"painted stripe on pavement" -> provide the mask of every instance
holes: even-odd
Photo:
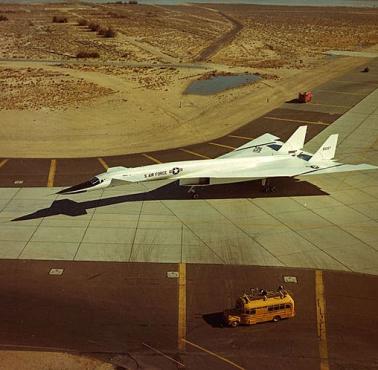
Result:
[[[151,156],[146,154],[142,154],[144,157],[152,161],[157,164],[161,164],[162,162],[155,158]]]
[[[48,177],[47,187],[52,187],[54,186],[54,182],[56,170],[56,165],[57,163],[56,159],[52,159],[50,165],[50,167]]]
[[[213,159],[209,157],[195,152],[185,149],[180,148],[179,150],[180,150],[189,154],[200,157],[200,158],[209,159]]]
[[[105,169],[106,170],[108,170],[109,166],[108,165],[103,158],[98,158],[98,160],[100,163]]]
[[[315,288],[316,298],[317,320],[317,330],[319,342],[320,366],[320,370],[329,370],[328,351],[327,339],[326,330],[326,302],[325,300],[324,289],[323,272],[320,270],[315,270]]]
[[[178,350],[181,352],[185,351],[185,347],[186,329],[186,263],[179,263],[178,268],[179,272],[178,285]]]

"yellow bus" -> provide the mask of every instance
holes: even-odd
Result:
[[[239,325],[249,325],[268,321],[272,321],[276,322],[282,319],[296,316],[295,315],[295,305],[292,297],[281,285],[277,291],[268,291],[256,288],[251,290],[251,294],[246,294],[246,293],[237,300],[235,308],[226,310],[224,312],[224,318],[225,322],[228,326],[235,327]]]

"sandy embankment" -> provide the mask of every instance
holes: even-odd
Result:
[[[107,88],[117,88],[118,93],[109,98],[100,98],[88,105],[64,110],[12,111],[3,111],[0,140],[0,157],[79,157],[115,155],[166,149],[210,140],[223,135],[275,108],[296,95],[298,91],[309,89],[337,76],[350,69],[366,62],[364,58],[339,58],[313,70],[300,72],[289,78],[276,82],[268,81],[269,86],[261,83],[258,87],[249,86],[217,96],[205,97],[181,96],[184,82],[179,83],[167,91],[144,91],[135,87],[132,83],[120,80],[114,76],[106,76],[97,72],[85,73],[86,80]],[[68,71],[73,75],[80,76],[80,71]],[[184,75],[194,71],[184,71]]]

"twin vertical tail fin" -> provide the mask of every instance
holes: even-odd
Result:
[[[281,147],[278,151],[280,153],[294,153],[298,150],[302,149],[304,145],[307,127],[308,126],[300,126],[292,135]]]
[[[292,135],[281,147],[277,152],[284,154],[292,154],[300,150],[304,147],[307,126],[300,126]],[[335,156],[336,149],[338,138],[338,134],[334,134],[329,136],[327,140],[324,143],[310,159],[308,163],[314,163],[328,160],[332,160]]]
[[[311,158],[308,163],[311,163],[320,162],[326,160],[331,160],[333,159],[335,155],[338,138],[338,134],[334,134],[330,136],[329,136],[327,140],[324,143]]]

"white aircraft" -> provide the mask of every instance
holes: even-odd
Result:
[[[71,194],[95,190],[117,185],[160,180],[178,180],[180,185],[190,187],[190,191],[197,197],[193,187],[221,184],[242,182],[252,180],[262,180],[263,186],[269,178],[302,176],[361,170],[377,169],[377,166],[366,164],[353,165],[340,163],[333,160],[336,149],[338,134],[331,135],[318,150],[314,155],[302,150],[304,145],[307,126],[300,126],[285,143],[281,142],[278,137],[267,133],[226,154],[214,159],[173,162],[151,165],[133,168],[119,167],[111,167],[104,173],[100,174],[88,181],[59,191],[58,194]]]

